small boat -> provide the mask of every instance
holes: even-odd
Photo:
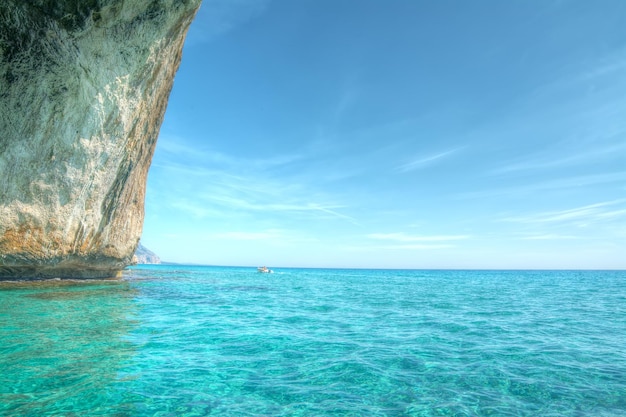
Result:
[[[264,267],[258,267],[257,270],[260,273],[273,273],[273,270],[266,268],[268,267],[262,266]]]

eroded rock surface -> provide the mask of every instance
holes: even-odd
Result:
[[[146,177],[176,70],[179,66],[184,38],[201,0],[1,0],[0,5],[0,278],[77,277],[107,277],[115,274],[131,262],[142,231]]]

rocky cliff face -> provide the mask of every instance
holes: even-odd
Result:
[[[201,0],[1,0],[0,5],[0,277],[106,277],[114,275],[131,261],[141,235],[146,177],[176,70],[179,66],[184,38]]]
[[[153,252],[144,246],[140,242],[137,248],[133,259],[133,263],[138,264],[161,264],[161,259]]]

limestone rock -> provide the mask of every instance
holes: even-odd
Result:
[[[153,252],[144,246],[140,242],[133,258],[133,264],[161,264],[160,258]]]
[[[146,177],[174,78],[180,62],[184,38],[201,0],[1,0],[0,5],[0,278],[73,277],[105,277],[114,275],[131,262],[142,231]]]

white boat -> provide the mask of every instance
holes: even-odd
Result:
[[[273,273],[273,270],[266,268],[268,267],[262,266],[264,267],[258,267],[257,270],[260,273]]]

